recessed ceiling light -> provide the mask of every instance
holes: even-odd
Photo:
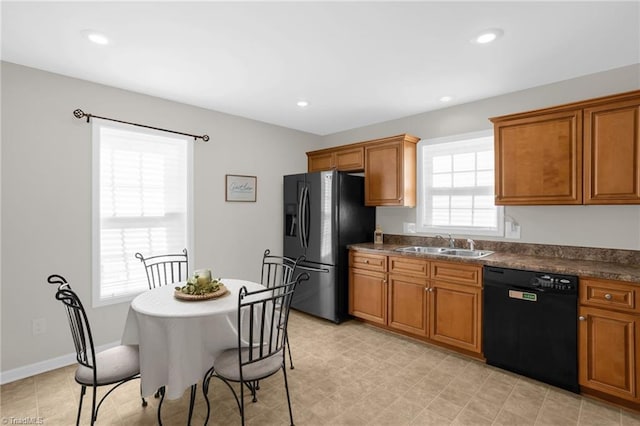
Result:
[[[103,34],[92,30],[86,30],[82,31],[83,35],[90,41],[96,44],[103,45],[107,45],[109,44],[109,40],[106,35]]]
[[[452,96],[443,96],[438,99],[442,102],[449,102],[454,99],[453,98]]]
[[[473,43],[480,44],[486,44],[492,42],[501,37],[505,33],[500,29],[488,29],[481,32],[475,37],[472,40]]]
[[[307,107],[309,104],[309,102],[305,100],[301,100],[297,102],[297,106],[303,108]]]

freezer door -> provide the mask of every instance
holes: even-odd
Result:
[[[307,189],[303,203],[303,210],[306,215],[303,219],[303,223],[306,227],[304,237],[306,248],[306,259],[311,262],[329,265],[335,265],[337,261],[337,245],[338,241],[337,224],[337,192],[338,177],[337,172],[333,171],[308,173],[306,180]]]
[[[283,210],[284,220],[283,225],[284,237],[283,248],[285,256],[296,258],[307,253],[304,244],[304,233],[302,232],[302,199],[304,195],[306,186],[306,174],[292,175],[284,176],[284,203]]]
[[[322,271],[313,271],[305,270],[304,266],[296,271],[309,273],[309,280],[302,282],[296,286],[292,301],[292,308],[322,318],[338,323],[344,319],[344,313],[338,312],[339,308],[336,304],[336,300],[338,280],[337,275],[337,268],[333,266],[317,265],[312,265]]]

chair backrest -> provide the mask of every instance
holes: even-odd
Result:
[[[181,281],[186,281],[188,278],[188,256],[186,247],[181,254],[167,254],[145,257],[140,253],[135,253],[135,257],[139,259],[144,265],[150,289]]]
[[[250,292],[244,286],[240,289],[238,300],[238,344],[240,367],[240,374],[242,379],[242,367],[276,355],[280,352],[284,358],[284,348],[292,296],[298,283],[309,279],[308,273],[303,273],[281,285]],[[253,350],[246,350],[248,341],[252,343]]]
[[[261,278],[261,284],[267,288],[271,288],[276,286],[280,286],[293,280],[294,275],[297,265],[304,260],[304,256],[301,256],[296,259],[282,256],[271,255],[270,250],[266,249],[263,255]]]
[[[58,285],[58,287],[55,298],[63,303],[65,307],[76,352],[77,362],[82,365],[93,370],[94,382],[96,381],[95,358],[95,350],[90,325],[84,308],[78,296],[71,288],[64,277],[56,274],[48,276],[48,283]]]

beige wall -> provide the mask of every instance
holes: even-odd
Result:
[[[596,74],[438,110],[338,133],[324,137],[322,143],[326,147],[404,133],[408,133],[426,139],[491,129],[490,117],[535,109],[622,92],[640,89],[640,64]],[[521,242],[628,249],[640,250],[640,206],[538,206],[534,207],[507,207],[504,212],[521,224]],[[403,234],[403,222],[416,222],[416,208],[401,208],[383,207],[377,209],[377,220],[386,233]]]
[[[322,137],[185,105],[7,63],[2,63],[1,199],[1,340],[0,365],[2,374],[46,368],[48,360],[70,353],[71,343],[62,308],[53,298],[55,289],[44,281],[50,273],[65,275],[85,301],[90,301],[91,253],[91,166],[91,126],[71,115],[76,107],[90,113],[211,136],[210,143],[195,143],[195,267],[210,267],[216,275],[258,279],[258,265],[265,247],[281,251],[281,189],[283,175],[306,171],[305,151],[408,132],[424,139],[490,129],[489,117],[640,88],[640,66],[629,67],[391,121]],[[640,206],[559,206],[555,207],[509,207],[506,212],[522,224],[522,241],[543,243],[640,249]],[[128,307],[127,303],[88,310],[99,345],[119,341]],[[224,203],[224,177],[226,173],[258,176],[257,203]],[[402,233],[402,222],[415,222],[415,208],[377,208],[377,217],[385,232]],[[45,318],[48,332],[32,336],[31,321],[35,318]]]
[[[86,303],[98,346],[120,340],[128,304],[91,309],[91,125],[73,117],[72,111],[78,107],[89,113],[197,134],[207,133],[211,138],[209,143],[195,143],[195,227],[194,267],[210,267],[215,275],[259,280],[262,252],[269,247],[276,253],[282,251],[281,222],[282,175],[307,171],[305,152],[318,146],[319,137],[301,132],[181,104],[7,63],[2,63],[2,193],[2,314],[2,341],[1,368],[3,372],[71,353],[72,345],[62,306],[54,300],[55,288],[46,283],[46,277],[54,272],[65,276]],[[257,203],[225,203],[224,198],[224,174],[257,175]],[[48,332],[37,336],[32,335],[31,324],[33,318],[45,318]]]

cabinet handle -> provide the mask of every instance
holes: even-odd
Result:
[[[606,294],[604,295],[606,296],[604,296],[606,300],[610,300],[612,299],[612,295],[608,293]]]
[[[434,288],[429,288],[428,291],[430,292],[434,292]]]
[[[578,320],[579,319],[581,321],[585,321],[586,318],[583,316],[579,316]]]
[[[369,260],[367,259],[363,262],[367,264],[369,263]]]

